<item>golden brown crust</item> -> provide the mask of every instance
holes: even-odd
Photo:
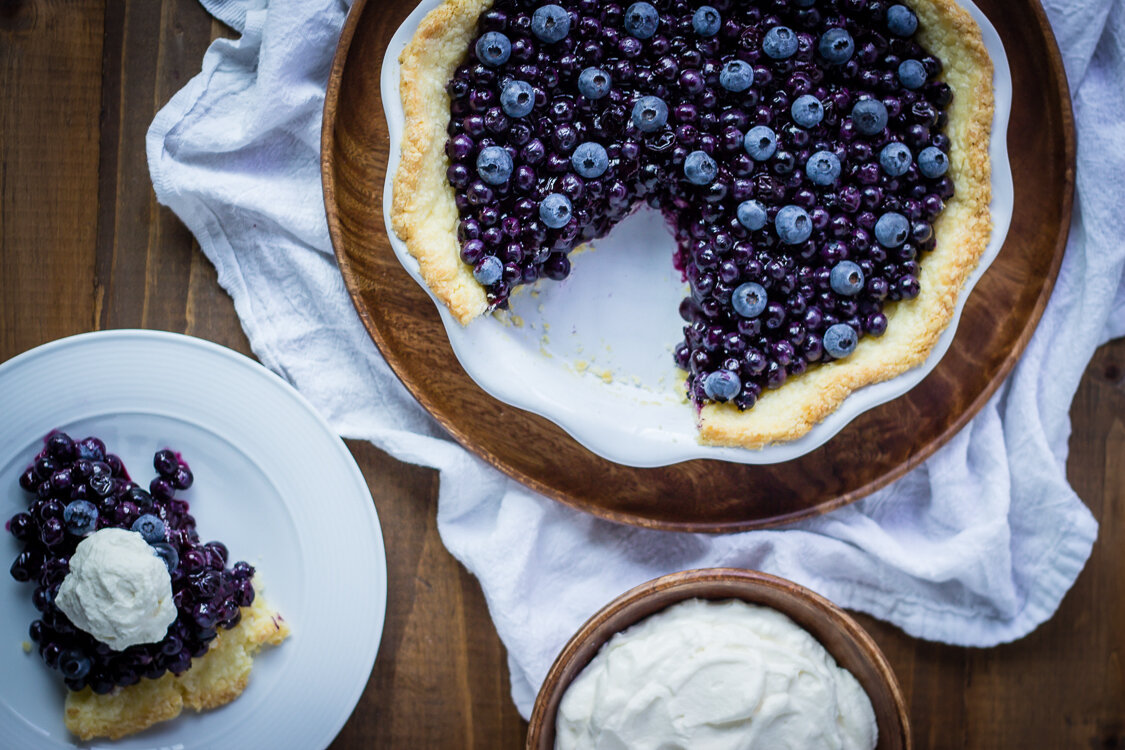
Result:
[[[252,606],[242,609],[242,619],[234,629],[220,632],[206,655],[193,660],[191,668],[178,677],[169,673],[156,680],[143,679],[137,684],[103,695],[96,694],[88,687],[78,692],[68,692],[64,712],[67,729],[85,741],[99,736],[115,740],[178,716],[185,706],[200,711],[224,705],[241,695],[248,682],[254,655],[265,645],[278,645],[290,634],[289,626],[280,614],[272,610],[261,595],[257,595]]]
[[[893,303],[884,310],[888,318],[887,332],[881,338],[865,337],[847,359],[817,366],[778,389],[765,392],[754,407],[742,413],[729,404],[707,404],[700,412],[700,441],[706,444],[752,448],[799,439],[838,407],[850,393],[865,386],[890,379],[924,362],[951,320],[962,288],[987,246],[991,235],[991,177],[989,137],[993,115],[993,67],[976,22],[953,0],[914,0],[911,4],[919,17],[919,41],[944,63],[944,79],[954,91],[946,134],[951,138],[950,172],[957,191],[934,226],[938,244],[921,265],[919,297],[907,303]]]
[[[400,89],[405,118],[400,162],[393,184],[392,222],[394,230],[419,263],[422,276],[433,293],[448,307],[463,325],[485,312],[488,306],[485,291],[475,280],[468,266],[460,260],[457,236],[458,213],[454,204],[454,194],[446,178],[448,159],[444,151],[450,114],[450,101],[445,87],[468,49],[480,13],[492,5],[492,0],[447,0],[423,18],[417,31],[400,56],[401,72]]]
[[[963,286],[985,250],[991,234],[991,176],[989,138],[993,113],[992,65],[978,26],[954,0],[911,0],[919,19],[919,41],[945,64],[943,77],[956,94],[949,110],[950,170],[957,191],[934,226],[938,244],[922,265],[919,296],[911,302],[887,305],[888,330],[881,338],[865,337],[848,359],[814,367],[775,390],[765,392],[753,408],[743,412],[728,404],[709,404],[699,411],[700,441],[706,444],[752,448],[798,439],[838,408],[852,391],[894,377],[924,362],[950,321]],[[448,0],[428,15],[402,55],[402,98],[406,116],[401,165],[394,181],[393,227],[420,263],[424,279],[463,325],[487,310],[484,292],[459,257],[455,197],[445,178],[448,163],[444,151],[450,104],[444,86],[465,54],[480,12],[491,5],[491,0]]]

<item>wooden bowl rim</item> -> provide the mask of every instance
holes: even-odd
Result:
[[[772,608],[792,618],[791,613],[774,604],[766,604],[754,595],[767,591],[779,593],[785,601],[804,600],[825,616],[829,626],[844,634],[874,668],[893,700],[897,725],[893,727],[879,727],[880,737],[886,730],[898,737],[903,748],[909,750],[912,746],[908,708],[897,678],[886,657],[870,635],[849,614],[826,598],[792,581],[760,571],[737,568],[701,568],[667,574],[638,585],[615,598],[587,620],[568,641],[553,663],[536,697],[526,739],[526,750],[537,750],[545,731],[553,725],[555,712],[571,681],[563,682],[563,673],[576,659],[580,651],[589,649],[588,659],[574,670],[571,680],[580,673],[613,635],[674,604],[694,598],[736,599]],[[730,595],[705,597],[693,591],[710,583],[730,586]],[[653,611],[645,611],[644,606],[652,597],[671,592],[676,593],[664,606]],[[624,614],[626,620],[617,628],[597,635],[611,620]]]
[[[571,495],[526,472],[478,443],[431,399],[427,391],[408,377],[398,352],[386,340],[361,299],[358,275],[348,256],[336,196],[336,178],[334,169],[337,104],[347,60],[358,23],[368,4],[367,0],[355,0],[348,15],[334,56],[327,87],[323,113],[321,141],[321,175],[328,228],[337,262],[354,306],[366,330],[395,375],[416,400],[463,447],[532,490],[571,507],[612,522],[653,529],[697,533],[729,533],[775,527],[822,515],[854,502],[894,482],[924,462],[965,427],[985,406],[1009,375],[1035,331],[1053,291],[1069,235],[1070,221],[1059,221],[1054,252],[1039,295],[1007,357],[978,394],[942,432],[898,464],[861,485],[818,504],[764,518],[740,520],[665,520],[604,507],[598,503]],[[1046,44],[1047,61],[1060,102],[1065,103],[1060,114],[1066,167],[1062,190],[1061,216],[1071,217],[1075,188],[1076,138],[1069,88],[1058,45],[1040,2],[1027,0]],[[694,459],[685,463],[709,462],[720,466],[725,463],[711,459]],[[579,451],[590,453],[585,447],[563,432]],[[490,397],[465,375],[471,387],[476,388],[482,397]]]

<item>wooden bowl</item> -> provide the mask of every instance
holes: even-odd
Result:
[[[527,750],[552,750],[555,742],[555,717],[562,698],[572,681],[614,634],[675,603],[689,599],[739,599],[749,603],[767,606],[782,612],[816,638],[842,667],[853,674],[869,696],[875,712],[878,728],[877,750],[908,750],[912,747],[907,708],[899,685],[887,660],[873,640],[849,615],[826,599],[793,582],[757,571],[729,568],[715,568],[684,571],[657,578],[630,590],[607,605],[587,621],[569,641],[553,664],[538,694],[530,721],[526,744]]]

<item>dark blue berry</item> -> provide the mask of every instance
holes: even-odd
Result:
[[[168,449],[164,449],[154,453],[153,465],[158,474],[163,477],[172,477],[179,465],[178,458],[172,450]],[[94,466],[95,473],[97,473],[97,463]]]
[[[172,573],[179,567],[179,556],[174,546],[165,542],[157,542],[151,545],[154,553],[163,560],[169,572]]]

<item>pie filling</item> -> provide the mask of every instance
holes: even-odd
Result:
[[[863,336],[882,336],[888,326],[884,305],[918,296],[920,264],[936,244],[933,223],[954,193],[946,127],[953,90],[939,78],[943,64],[916,41],[918,18],[908,7],[874,0],[796,0],[748,3],[713,0],[711,5],[675,0],[619,4],[593,0],[498,0],[480,16],[467,56],[449,81],[448,180],[455,194],[460,253],[493,308],[505,306],[515,286],[569,275],[571,249],[602,236],[643,203],[661,211],[678,243],[674,262],[691,288],[680,306],[685,338],[675,349],[675,363],[688,373],[685,389],[694,403],[729,402],[743,410],[814,363],[846,359]]]
[[[27,512],[16,513],[4,526],[24,546],[9,570],[17,581],[34,583],[33,602],[41,616],[30,625],[30,636],[46,666],[61,673],[69,690],[78,691],[88,686],[98,695],[169,673],[180,675],[191,667],[192,659],[206,654],[220,629],[234,628],[241,620],[241,609],[254,603],[253,567],[242,561],[228,566],[228,549],[220,542],[201,543],[188,503],[174,495],[194,483],[191,471],[172,450],[159,450],[153,458],[157,475],[146,490],[131,480],[120,458],[106,451],[105,443],[92,436],[76,442],[64,433],[54,432],[45,439],[45,447],[19,478],[20,487],[32,495]],[[117,651],[74,625],[56,602],[56,596],[70,569],[69,561],[79,543],[90,534],[109,527],[137,531],[169,568],[176,616],[163,638],[157,643],[142,643]]]

